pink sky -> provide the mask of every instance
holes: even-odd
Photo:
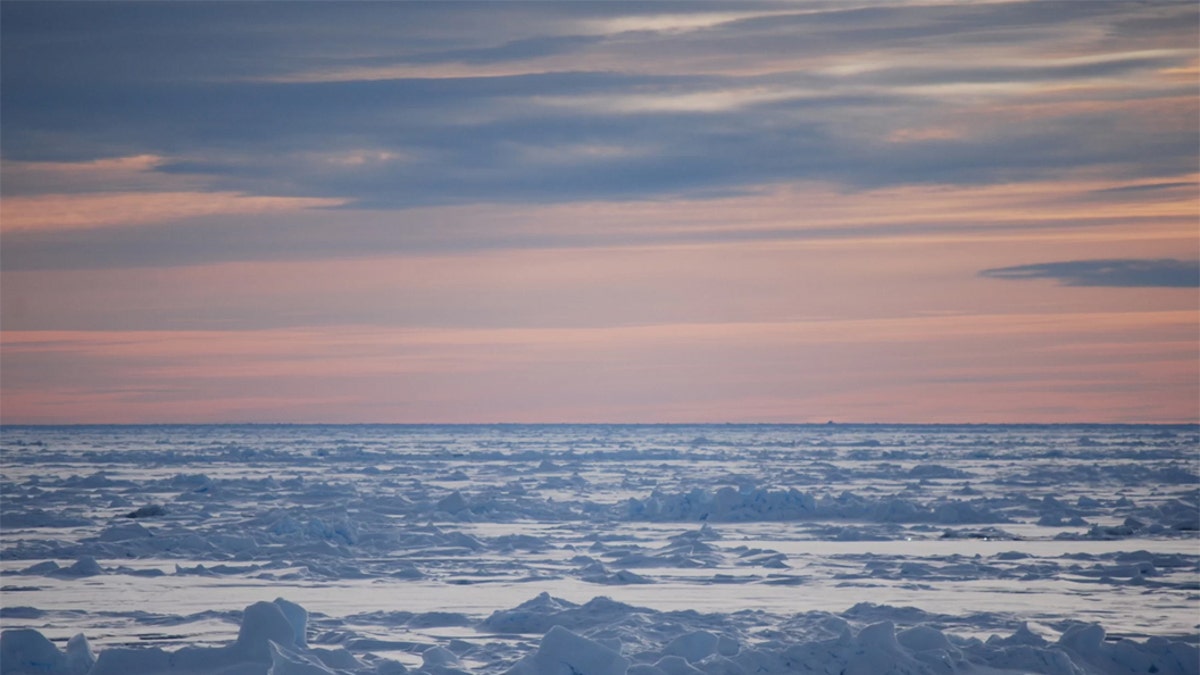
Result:
[[[55,72],[5,52],[0,361],[0,414],[4,423],[376,422],[1196,422],[1200,416],[1197,155],[1197,46],[1165,8],[1061,7],[1061,17],[1021,2],[1009,7],[894,7],[882,13],[819,12],[828,26],[804,28],[805,15],[747,5],[737,12],[656,14],[623,4],[539,12],[535,6],[479,7],[475,28],[432,11],[402,23],[430,38],[421,53],[401,52],[383,37],[358,48],[319,40],[310,61],[286,56],[308,33],[231,43],[246,54],[225,72],[200,53],[138,55],[174,60],[170,82],[97,69],[108,38],[83,26]],[[96,90],[145,91],[148,110],[107,99],[94,118],[7,102],[42,87],[87,102],[75,74],[90,73]],[[117,6],[78,11],[126,13],[127,30],[206,30],[237,20],[237,7],[212,6],[210,23],[189,27],[169,11]],[[810,31],[872,29],[881,42],[793,45],[765,17]],[[57,36],[4,27],[4,40],[37,54]],[[965,33],[936,32],[938,11],[958,17]],[[342,103],[359,89],[322,90],[347,84],[378,88],[379,95]],[[398,87],[411,87],[422,100],[386,98]],[[316,134],[303,125],[310,96]],[[930,30],[918,48],[904,36]],[[260,115],[277,121],[250,134]],[[1194,20],[1194,6],[1169,9]]]

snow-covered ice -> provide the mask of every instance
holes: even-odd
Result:
[[[1194,426],[534,426],[282,426],[4,427],[0,481],[0,673],[487,673],[540,674],[643,673],[1197,673],[1200,661],[1200,429]]]

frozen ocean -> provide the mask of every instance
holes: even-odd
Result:
[[[853,675],[975,673],[1197,673],[1200,666],[1200,430],[1195,425],[908,426],[829,425],[161,426],[3,427],[0,485],[0,672],[52,674],[253,673],[324,675],[335,673],[502,673],[549,675],[820,673]]]

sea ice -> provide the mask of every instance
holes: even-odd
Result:
[[[3,428],[0,519],[0,673],[54,675],[208,675],[515,674],[770,675],[787,673],[1125,675],[1144,673],[1197,675],[1200,607],[1200,496],[1195,426],[1163,427],[729,427],[286,427]]]

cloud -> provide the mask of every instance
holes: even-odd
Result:
[[[850,8],[818,4],[736,9],[773,16],[729,20],[719,12],[672,8],[674,30],[626,30],[588,35],[589,26],[657,26],[656,7],[615,3],[580,6],[508,4],[460,6],[366,4],[354,22],[319,2],[276,17],[272,5],[202,4],[186,8],[99,3],[68,11],[10,2],[4,6],[2,144],[6,160],[84,162],[115,156],[155,156],[154,171],[192,179],[217,192],[334,199],[379,208],[506,201],[543,203],[724,194],[787,181],[832,180],[854,189],[903,184],[1012,182],[1086,167],[1125,180],[1164,180],[1193,170],[1197,140],[1192,46],[1176,35],[1196,16],[1187,4],[1140,11],[1176,20],[1133,23],[1139,12],[1115,3],[1018,3],[1011,5]],[[1122,99],[1157,101],[1174,96],[1174,116],[1123,107]],[[1061,109],[1030,105],[1053,95],[1078,105]],[[403,160],[334,163],[324,158],[353,155]],[[578,152],[578,148],[617,148],[622,152]]]
[[[76,230],[117,226],[121,227],[218,214],[257,215],[280,212],[293,212],[303,209],[339,206],[342,200],[333,199],[250,196],[234,193],[193,192],[95,193],[6,197],[2,206],[3,222],[0,226],[4,232]]]
[[[1141,260],[1137,259],[1102,259],[1053,262],[983,270],[981,276],[1002,279],[1056,279],[1064,286],[1194,288],[1200,286],[1200,261],[1188,261],[1172,259]]]
[[[1179,188],[1188,188],[1194,191],[1198,184],[1191,181],[1175,181],[1171,182],[1163,182],[1148,184],[1125,185],[1108,188],[1098,189],[1093,192],[1104,195],[1116,193],[1141,192],[1172,190]]]
[[[553,204],[492,203],[396,209],[300,208],[304,200],[235,198],[206,200],[199,192],[176,205],[169,194],[85,195],[96,206],[129,198],[142,209],[90,209],[84,214],[91,219],[110,216],[104,227],[13,229],[8,221],[10,203],[25,203],[18,199],[5,200],[0,267],[8,273],[23,270],[65,270],[174,267],[226,262],[471,254],[492,251],[642,248],[668,246],[720,246],[761,241],[818,246],[876,243],[1040,241],[1046,244],[1075,242],[1188,241],[1193,238],[1195,214],[1190,192],[1148,205],[1143,191],[1108,192],[1104,210],[1096,210],[1091,196],[1113,183],[1086,179],[955,187],[917,185],[848,192],[831,183],[777,185],[740,194],[710,195],[704,200],[573,201]],[[162,218],[159,222],[134,221],[140,215]],[[330,174],[346,160],[331,161]],[[66,205],[76,196],[60,195]]]

